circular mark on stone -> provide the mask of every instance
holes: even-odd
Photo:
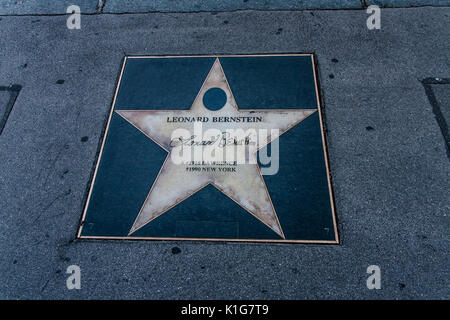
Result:
[[[181,253],[181,249],[178,247],[173,247],[171,250],[173,255]]]
[[[58,84],[64,84],[65,80],[61,79],[60,79],[55,82]]]
[[[82,142],[87,142],[88,140],[88,136],[84,136],[80,139],[81,141]]]
[[[334,74],[329,74],[329,78],[332,79],[334,79],[335,75],[334,77]]]
[[[334,58],[331,60],[333,63],[337,63],[338,61],[338,59]]]
[[[212,111],[216,111],[220,109],[225,105],[227,101],[227,97],[225,91],[219,88],[212,88],[208,90],[207,90],[203,97],[203,103],[206,108]]]

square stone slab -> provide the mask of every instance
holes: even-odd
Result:
[[[125,58],[79,230],[78,237],[93,239],[132,239],[247,241],[313,243],[339,243],[331,186],[313,54],[287,54],[282,55],[175,56],[146,56]]]

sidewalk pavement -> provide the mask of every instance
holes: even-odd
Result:
[[[76,0],[72,1],[50,0],[3,0],[0,4],[0,15],[29,15],[38,14],[42,15],[55,14],[65,14],[69,5],[78,5],[83,13],[87,14],[102,13],[134,13],[167,12],[231,11],[246,10],[296,10],[319,9],[361,9],[371,5],[377,5],[381,7],[400,7],[404,8],[408,7],[427,6],[450,6],[450,0],[207,0],[193,0],[189,1],[183,0],[144,0],[140,1],[130,0]]]
[[[65,16],[0,16],[0,86],[21,85],[20,90],[0,138],[0,271],[0,298],[19,299],[70,298],[179,298],[252,299],[355,298],[378,299],[449,298],[450,238],[450,164],[443,135],[434,111],[448,108],[448,84],[429,84],[437,98],[431,101],[422,83],[423,79],[450,79],[450,7],[381,9],[381,30],[368,30],[366,26],[367,13],[363,10],[253,11],[210,13],[164,13],[82,16],[81,30],[67,30]],[[182,242],[93,241],[74,240],[104,125],[111,103],[123,55],[287,53],[316,53],[326,125],[341,245],[292,245]],[[65,269],[72,264],[81,266],[82,290],[67,290]],[[382,276],[382,290],[367,290],[367,266],[380,265]],[[96,10],[85,1],[84,10]]]

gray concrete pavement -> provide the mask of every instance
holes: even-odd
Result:
[[[73,4],[79,6],[82,13],[88,14],[101,13],[137,13],[160,12],[184,12],[217,11],[260,10],[294,10],[317,9],[359,9],[374,4],[383,7],[403,7],[426,6],[450,6],[450,0],[206,0],[173,0],[169,1],[165,0],[77,0],[73,1],[53,0],[2,0],[0,3],[0,15],[24,15],[39,14],[44,15],[53,14],[65,14],[68,6]]]
[[[377,5],[381,7],[409,7],[432,6],[449,6],[449,1],[447,0],[365,0],[365,4],[368,6],[369,5]]]
[[[40,14],[44,15],[47,14],[66,14],[67,9],[70,5],[74,4],[80,7],[82,13],[97,13],[98,0],[78,0],[74,1],[48,0],[2,0],[0,3],[0,15],[27,15]]]
[[[271,298],[284,299],[321,298],[377,299],[450,298],[449,261],[450,235],[450,166],[444,140],[420,80],[430,77],[450,78],[450,8],[382,9],[381,30],[369,31],[366,27],[367,14],[363,10],[278,12],[166,13],[82,16],[82,30],[67,30],[65,16],[0,16],[0,87],[18,83],[23,86],[0,138],[0,298],[16,299],[71,298],[197,298]],[[123,55],[254,53],[283,53],[287,52],[314,52],[317,58],[329,143],[329,153],[342,244],[338,246],[176,242],[91,241],[74,240],[105,119],[109,110]],[[82,273],[82,289],[69,291],[66,287],[66,268],[72,264],[80,265]],[[382,273],[382,290],[368,290],[366,268],[372,264],[380,265]],[[173,254],[171,248],[181,248],[181,253]]]
[[[128,12],[150,12],[154,11],[167,12],[222,11],[245,10],[290,10],[313,9],[338,9],[361,8],[362,4],[360,0],[313,0],[272,0],[268,1],[262,0],[216,0],[204,1],[200,0],[188,1],[182,0],[170,1],[158,0],[146,1],[118,0],[108,0],[104,8],[103,12],[107,13]]]

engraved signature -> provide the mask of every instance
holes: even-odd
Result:
[[[192,136],[188,138],[179,137],[171,139],[170,145],[171,147],[186,146],[209,146],[216,145],[220,147],[244,145],[256,145],[256,142],[251,140],[251,139],[248,135],[242,138],[237,138],[236,136],[232,136],[230,132],[222,132],[220,135],[212,136],[210,140],[198,140],[196,135],[192,135]]]

